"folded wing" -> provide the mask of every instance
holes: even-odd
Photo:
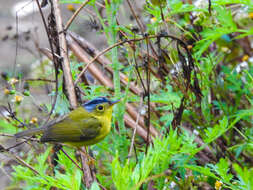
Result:
[[[83,141],[90,140],[94,138],[98,135],[100,130],[102,126],[98,119],[97,119],[93,117],[86,118],[84,119],[74,120],[69,117],[65,117],[65,118],[58,122],[53,124],[53,125],[47,127],[47,128],[44,132],[43,136],[41,138],[41,142],[78,142]]]

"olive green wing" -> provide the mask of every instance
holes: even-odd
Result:
[[[41,142],[78,142],[83,141],[90,140],[94,138],[99,135],[100,130],[102,126],[98,119],[92,117],[81,119],[76,119],[78,120],[68,117],[66,117],[50,126],[48,126],[43,135],[41,138]]]

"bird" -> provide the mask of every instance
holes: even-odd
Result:
[[[65,144],[79,148],[83,146],[93,145],[104,139],[109,133],[111,129],[111,122],[113,105],[119,102],[119,100],[113,101],[110,100],[105,97],[98,97],[86,102],[66,115],[58,118],[49,122],[46,126],[41,126],[43,127],[29,129],[15,134],[15,137],[18,138],[40,134],[42,134],[39,142],[46,143],[61,143]]]
[[[151,0],[151,2],[154,6],[158,6],[165,7],[167,2],[165,1],[167,0]]]

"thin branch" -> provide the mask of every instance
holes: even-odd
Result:
[[[5,106],[5,110],[9,113],[9,117],[14,120],[18,121],[21,125],[27,127],[27,125],[18,119],[15,114],[12,110],[10,103],[8,101],[8,110]]]
[[[22,139],[29,141],[27,140],[31,141],[34,141],[39,143],[41,141],[35,138],[27,137],[22,137],[24,138],[19,138]],[[12,134],[0,133],[0,136],[13,138],[16,136]]]
[[[16,75],[16,67],[17,63],[18,49],[19,41],[19,37],[18,30],[19,32],[18,17],[18,13],[17,11],[15,16],[16,22],[15,20],[16,24],[16,33],[17,37],[16,41],[15,54],[14,62],[13,71],[13,77],[17,76]]]
[[[137,116],[136,122],[135,123],[135,127],[133,131],[132,140],[131,138],[131,143],[128,155],[128,159],[127,161],[129,164],[129,162],[132,152],[134,146],[134,142],[136,134],[137,127],[139,122],[140,116],[140,111],[139,109]],[[142,97],[139,105],[139,108],[140,110],[143,105],[143,99]]]
[[[135,120],[137,120],[137,116],[138,114],[135,107],[132,105],[128,103],[126,103],[126,109],[129,115]],[[151,128],[150,126],[150,132],[152,135],[152,136],[156,137],[160,135],[158,131],[151,125],[150,124]],[[146,129],[145,125],[144,118],[141,116],[139,120],[139,124],[142,128]]]
[[[148,149],[150,141],[150,118],[151,120],[150,116],[151,112],[150,107],[150,72],[149,67],[150,69],[149,62],[149,56],[147,56],[146,61],[145,59],[146,64],[145,62],[146,77],[147,91],[144,97],[146,96],[148,97],[147,104],[148,107],[147,118],[145,118],[145,124],[148,126],[146,126],[148,130],[147,131],[147,140],[145,154],[147,154]],[[149,55],[149,42],[148,38],[146,38],[147,50],[147,51]]]
[[[45,55],[51,60],[53,60],[52,52],[47,48],[38,48],[38,51]],[[60,55],[59,55],[55,53],[54,52],[54,56],[59,59],[61,58]]]
[[[0,149],[0,152],[4,151],[8,151],[7,152],[14,148],[16,148],[18,146],[23,144],[27,142],[28,141],[23,141],[21,142],[16,144],[12,146],[7,148],[3,148],[3,146],[0,147],[3,149]]]
[[[94,45],[90,43],[84,38],[72,32],[68,32],[68,33],[73,40],[77,42],[82,48],[84,51],[88,53],[91,57],[95,57],[99,52],[99,51]],[[106,56],[102,55],[101,56],[97,58],[97,62],[106,67],[104,68],[113,75],[113,71],[111,67],[109,66],[112,64],[111,62]],[[141,89],[140,89],[135,85],[132,83],[130,83],[130,90],[134,93],[138,95],[142,94],[141,93]],[[126,80],[127,78],[128,77],[124,74],[120,72],[120,81],[125,85],[127,85],[128,81]],[[68,38],[67,39],[68,41]]]
[[[127,2],[132,14],[133,14],[136,21],[140,29],[143,36],[147,35],[145,33],[145,31],[144,24],[141,22],[139,18],[135,12],[135,11],[132,4],[130,0],[127,0]],[[153,54],[157,57],[156,51],[155,50],[150,42],[149,41],[151,49]]]
[[[66,153],[62,147],[61,146],[61,151],[73,162],[82,172],[82,169],[70,156]]]
[[[208,10],[210,17],[212,14],[211,9],[212,5],[211,4],[211,0],[208,0]]]
[[[142,35],[144,35],[145,31],[145,29],[139,18],[137,16],[131,3],[130,0],[127,0],[127,2],[131,11],[131,12],[133,15],[141,31]]]
[[[56,86],[55,93],[55,97],[53,102],[52,107],[48,115],[48,117],[45,123],[45,124],[49,121],[51,114],[52,114],[56,104],[58,93],[58,74],[57,63],[57,59],[54,52],[52,40],[49,39],[51,39],[49,33],[49,32],[45,18],[40,5],[38,0],[36,0],[37,5],[42,19],[45,30],[46,30],[47,36],[49,43],[50,47],[53,57],[53,62],[55,70],[55,82],[56,80],[55,85]]]
[[[147,134],[146,130],[141,127],[138,125],[137,126],[135,125],[135,121],[127,114],[124,115],[124,120],[126,124],[126,126],[130,127],[130,128],[134,129],[136,128],[136,131],[140,137],[141,136],[146,142],[147,140]]]
[[[76,85],[79,80],[84,73],[93,62],[95,62],[98,57],[104,54],[110,50],[125,43],[141,41],[146,39],[147,38],[151,39],[152,38],[156,38],[160,36],[161,37],[168,37],[174,39],[172,40],[176,40],[185,45],[186,48],[186,44],[180,39],[174,36],[170,35],[164,35],[158,34],[160,35],[152,35],[139,38],[126,40],[122,41],[120,41],[108,47],[99,53],[89,62],[88,62],[81,72],[79,74],[76,79],[74,83]]]
[[[82,4],[74,13],[68,21],[65,27],[64,28],[64,32],[67,31],[71,24],[79,13],[91,0],[86,0],[86,1],[82,3]]]
[[[40,175],[38,171],[36,170],[30,165],[23,160],[18,156],[9,152],[8,153],[12,156],[22,165],[28,168],[34,172],[35,174]]]
[[[54,83],[57,81],[43,78],[28,78],[24,80],[27,81],[38,81],[47,82]]]
[[[15,135],[11,134],[0,133],[0,136],[9,137],[15,137]]]
[[[113,88],[113,84],[111,80],[108,76],[104,75],[104,73],[94,64],[93,64],[89,66],[91,67],[86,67],[86,68],[82,74],[81,73],[77,76],[82,76],[86,70],[87,68],[91,74],[101,83],[110,88]],[[91,60],[86,56],[86,54],[82,48],[69,36],[67,36],[69,46],[72,51],[80,61],[85,62],[91,63],[92,61],[93,60],[89,61]],[[77,84],[76,82],[75,84]]]
[[[140,74],[138,67],[138,63],[137,63],[135,51],[134,50],[134,54],[133,58],[134,56],[135,70],[136,72],[138,77],[139,77],[141,83],[144,93],[146,93],[146,89],[143,81]]]

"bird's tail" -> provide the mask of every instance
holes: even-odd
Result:
[[[30,136],[34,135],[39,134],[43,131],[43,128],[41,127],[39,128],[34,128],[23,131],[15,134],[16,139],[17,138],[20,138],[26,136]]]

